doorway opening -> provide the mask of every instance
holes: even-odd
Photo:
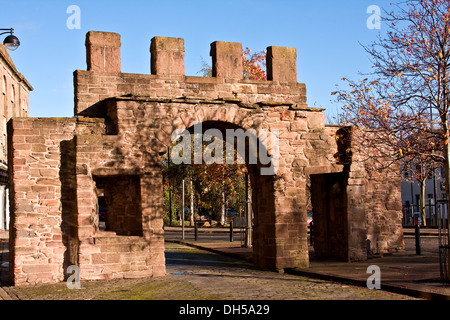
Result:
[[[328,173],[326,174],[317,174],[311,175],[311,201],[313,209],[313,230],[312,234],[314,241],[313,240],[314,257],[342,261],[348,261],[348,230],[347,203],[346,190],[344,182],[345,173]]]

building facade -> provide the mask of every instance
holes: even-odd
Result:
[[[444,168],[438,168],[425,182],[425,204],[426,226],[436,226],[438,223],[438,216],[447,220],[446,198],[444,172]],[[417,220],[420,216],[420,196],[421,190],[420,183],[415,179],[411,177],[411,173],[408,171],[404,171],[402,175],[402,182],[401,186],[403,210],[403,225],[408,226],[414,225],[418,222]]]
[[[33,89],[23,75],[19,73],[14,64],[4,45],[0,44],[0,134],[0,230],[5,230],[9,229],[8,183],[7,164],[7,122],[13,117],[28,117],[29,107],[29,94]]]

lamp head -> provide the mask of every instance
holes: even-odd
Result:
[[[3,43],[6,47],[8,49],[12,51],[16,50],[20,45],[20,42],[18,38],[12,34],[11,34],[4,39]]]

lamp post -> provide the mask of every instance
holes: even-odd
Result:
[[[10,35],[5,38],[3,42],[7,49],[14,51],[20,46],[20,42],[18,38],[17,37],[13,35],[15,29],[11,28],[6,29],[0,28],[0,31],[4,31],[6,32],[1,32],[0,35],[7,34],[9,33]]]

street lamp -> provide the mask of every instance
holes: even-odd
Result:
[[[20,46],[20,42],[18,38],[17,37],[13,35],[14,29],[12,28],[8,28],[10,29],[0,29],[0,31],[6,31],[1,33],[0,34],[1,35],[9,33],[11,34],[5,38],[3,42],[7,49],[14,51]]]

